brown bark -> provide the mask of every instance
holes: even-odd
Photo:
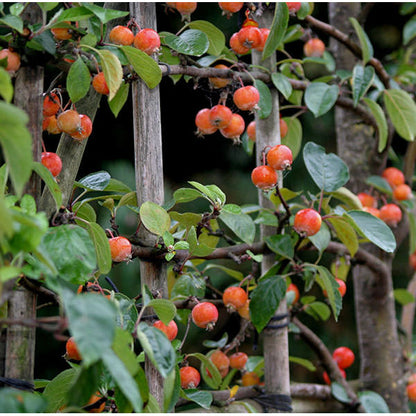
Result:
[[[378,274],[363,265],[354,267],[353,272],[355,305],[360,355],[360,375],[364,388],[375,391],[383,396],[389,406],[391,412],[403,412],[407,411],[403,380],[404,368],[404,362],[398,337],[394,303],[391,269],[392,257],[368,243],[366,250],[380,259],[388,267],[389,273],[383,274]],[[348,185],[351,190],[356,193],[365,189],[364,179],[372,174],[379,174],[385,165],[385,154],[377,153],[377,144],[369,128],[358,123],[357,117],[349,110],[337,107],[335,111],[335,118],[338,152],[349,167],[351,178]],[[359,15],[360,3],[329,3],[329,10],[330,24],[348,34],[352,29],[348,17]],[[337,68],[342,69],[351,69],[357,62],[350,52],[337,42],[332,40],[331,48],[336,60]]]

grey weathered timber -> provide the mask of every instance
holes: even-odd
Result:
[[[142,80],[136,80],[132,85],[134,140],[136,186],[138,206],[147,201],[162,204],[164,200],[164,191],[161,124],[159,86],[150,90]],[[142,261],[140,265],[141,284],[146,284],[151,291],[156,291],[163,297],[167,297],[167,282],[166,265],[161,262],[146,262]],[[151,28],[157,31],[155,3],[137,3],[130,3],[130,14],[142,28]],[[145,365],[147,378],[151,394],[155,397],[163,411],[163,378],[147,358]],[[141,225],[139,233],[140,239],[146,244],[153,245],[156,237],[148,232]]]
[[[265,329],[263,332],[263,348],[265,364],[265,387],[267,392],[271,394],[283,394],[290,395],[290,387],[288,335],[287,327],[279,329]],[[274,146],[280,143],[279,104],[279,96],[276,89],[271,89],[273,103],[271,115],[266,119],[260,119],[256,114],[256,160],[257,164],[262,164],[262,152],[268,146]],[[276,57],[273,55],[265,60],[261,60],[261,53],[253,50],[252,55],[253,64],[263,66],[267,68],[273,73],[276,69]],[[270,27],[273,19],[273,10],[266,9],[261,15],[255,18],[259,23],[260,27]],[[275,257],[273,253],[268,255],[264,255],[261,267],[262,274],[268,271],[275,263]],[[263,242],[266,237],[276,233],[276,229],[272,227],[260,225],[260,237]],[[269,199],[265,197],[263,192],[260,189],[258,195],[260,205],[265,208],[276,209]],[[275,315],[283,315],[287,313],[287,306],[285,301],[281,301]],[[279,323],[286,322],[286,318],[282,321],[275,321]],[[282,179],[280,176],[279,181],[281,187]]]

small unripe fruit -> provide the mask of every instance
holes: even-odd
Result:
[[[61,159],[56,153],[50,152],[42,152],[41,157],[41,162],[51,173],[54,177],[58,176],[62,169],[62,163]]]
[[[127,261],[131,259],[131,243],[127,238],[120,236],[116,237],[108,239],[110,246],[112,261],[116,262],[120,262]]]
[[[68,40],[72,38],[72,29],[68,28],[52,28],[51,31],[54,36],[56,40]],[[64,22],[68,24],[72,23],[69,21]]]
[[[220,132],[224,137],[238,141],[245,128],[245,123],[243,118],[238,114],[232,114],[232,117],[230,122],[227,126],[227,127],[220,129]]]
[[[321,57],[323,54],[325,50],[325,45],[320,39],[316,38],[311,38],[304,44],[304,48],[303,48],[305,56],[310,57]]]
[[[6,59],[7,57],[7,65],[5,69],[9,72],[12,73],[17,71],[20,67],[21,62],[19,54],[8,49],[2,49],[0,52],[0,60]]]
[[[406,388],[407,395],[409,400],[413,402],[416,402],[416,381],[415,383],[409,384]]]
[[[326,371],[325,373],[324,371],[323,376],[324,381],[327,385],[331,385],[331,381]],[[341,374],[344,379],[346,378],[346,372],[342,369],[340,367],[339,371],[340,369]]]
[[[231,81],[230,79],[224,78],[214,77],[210,77],[209,80],[210,84],[215,88],[223,88],[228,85]],[[222,64],[217,64],[219,65],[215,65],[214,68],[221,69],[229,69],[226,65]]]
[[[357,195],[357,196],[361,203],[363,207],[377,207],[377,203],[376,199],[372,196],[364,192],[362,192]]]
[[[266,28],[260,28],[261,36],[262,36],[260,44],[255,49],[259,51],[263,51],[267,40],[270,33],[270,29]]]
[[[200,381],[200,373],[195,368],[190,366],[180,368],[180,372],[181,388],[186,389],[196,388],[199,385]]]
[[[128,46],[132,44],[134,40],[134,35],[133,33],[128,27],[119,25],[113,28],[110,32],[109,37],[110,42],[115,44],[120,45]]]
[[[211,354],[210,359],[211,361],[219,371],[222,378],[223,378],[227,375],[229,371],[230,361],[226,354],[219,350],[216,350]]]
[[[257,122],[254,121],[250,122],[246,129],[248,138],[254,142],[256,141],[256,123]]]
[[[301,7],[301,2],[286,2],[286,4],[289,10],[289,12],[296,13]]]
[[[134,46],[149,55],[151,55],[159,50],[160,46],[160,38],[158,33],[154,30],[149,28],[145,28],[137,33],[134,39]]]
[[[250,49],[243,45],[240,41],[238,35],[238,33],[234,33],[231,37],[229,42],[230,44],[230,46],[234,53],[241,55],[248,53],[250,50]]]
[[[223,294],[223,301],[225,306],[233,310],[236,310],[244,306],[248,298],[247,292],[243,288],[235,286],[231,286],[226,289]]]
[[[269,166],[276,170],[284,170],[288,169],[291,165],[293,161],[293,156],[292,152],[288,146],[282,145],[276,145],[270,149],[266,156],[267,162]]]
[[[352,350],[347,347],[337,347],[339,348],[335,349],[332,355],[333,358],[341,369],[345,369],[349,367],[354,363],[355,357],[355,356]]]
[[[291,283],[290,283],[287,288],[286,293],[293,292],[294,294],[294,299],[292,303],[296,303],[299,299],[300,295],[299,290],[295,284]]]
[[[382,176],[389,184],[393,189],[396,187],[405,183],[405,178],[403,173],[398,169],[394,167],[388,167],[383,171]]]
[[[82,114],[80,114],[81,121],[81,125],[78,131],[70,136],[77,140],[81,141],[89,137],[92,132],[92,122],[90,118],[86,115]]]
[[[261,165],[252,170],[251,177],[252,181],[255,186],[263,190],[268,190],[273,188],[277,185],[278,178],[277,174],[275,170],[269,166],[265,165]]]
[[[243,374],[242,379],[242,385],[245,386],[249,386],[258,385],[260,382],[260,377],[254,372],[247,372]]]
[[[66,359],[70,359],[79,361],[82,359],[77,347],[77,346],[73,337],[70,337],[66,343]]]
[[[231,121],[232,117],[232,112],[228,107],[224,105],[219,104],[211,108],[209,116],[210,121],[213,126],[222,129],[228,126],[228,125]]]
[[[57,125],[60,130],[70,135],[72,135],[76,133],[80,130],[81,126],[81,118],[78,112],[74,110],[68,110],[58,115],[57,120]]]
[[[215,305],[209,302],[201,302],[196,305],[192,310],[192,319],[196,326],[206,329],[211,330],[214,326],[218,319],[218,310]]]
[[[238,314],[243,318],[247,320],[250,320],[250,311],[249,309],[250,299],[248,299],[243,306],[237,309]]]
[[[174,320],[170,321],[168,325],[165,325],[160,319],[153,324],[153,326],[160,330],[164,333],[170,341],[174,340],[177,336],[178,330],[176,323]]]
[[[393,197],[398,201],[407,200],[411,198],[412,198],[412,189],[406,184],[402,184],[393,189]]]
[[[49,93],[51,94],[46,95],[43,102],[43,116],[45,117],[55,116],[61,107],[61,104],[60,99],[58,95],[54,93]]]
[[[109,89],[103,72],[98,72],[94,77],[92,81],[92,85],[96,92],[103,95],[108,95],[109,93]]]
[[[307,208],[308,209],[303,209],[297,212],[295,216],[293,228],[300,234],[303,234],[308,237],[314,235],[319,232],[321,225],[322,220],[319,213],[313,209]]]
[[[239,32],[238,33],[238,38],[241,44],[247,48],[250,49],[259,47],[261,45],[263,37],[258,27],[252,26],[247,26],[242,28],[241,28]]]
[[[246,86],[240,88],[235,91],[233,96],[233,100],[235,104],[240,110],[245,111],[249,111],[254,109],[257,105],[260,99],[259,91],[253,86]]]
[[[230,367],[236,369],[240,370],[244,369],[248,359],[248,355],[243,352],[238,352],[233,354],[229,357]]]
[[[197,134],[200,135],[207,135],[215,133],[218,129],[217,127],[213,126],[210,120],[210,113],[211,109],[205,108],[200,110],[197,114],[195,119],[195,123],[197,127]]]
[[[399,222],[401,221],[402,217],[402,213],[400,207],[395,204],[390,203],[385,205],[380,208],[379,214],[379,218],[385,222],[388,225],[392,227],[396,227]]]

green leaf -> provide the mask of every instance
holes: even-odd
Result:
[[[358,238],[355,231],[351,225],[341,217],[331,217],[327,219],[333,227],[338,238],[346,247],[350,253],[353,258],[359,247]]]
[[[75,186],[81,187],[87,190],[92,191],[101,191],[105,190],[110,181],[110,174],[105,171],[100,171],[93,173],[86,176],[77,182],[74,182]]]
[[[198,20],[196,21],[192,21],[186,25],[193,29],[196,29],[204,33],[208,37],[209,43],[209,47],[206,53],[217,56],[221,54],[221,53],[225,47],[225,37],[222,31],[220,30],[210,22],[202,20]]]
[[[327,248],[331,240],[331,235],[327,225],[323,222],[322,223],[319,232],[314,235],[309,237],[309,239],[318,250],[321,253]]]
[[[160,83],[162,76],[161,70],[156,62],[149,56],[144,52],[136,48],[129,46],[122,46],[121,49],[127,58],[130,64],[133,66],[134,70],[146,84],[150,89],[154,88]]]
[[[116,325],[116,309],[113,303],[104,297],[93,293],[89,293],[75,294],[67,289],[63,289],[61,294],[69,324],[69,329],[74,338],[81,356],[83,364],[87,366],[99,360],[106,353],[113,343]]]
[[[51,10],[58,6],[59,2],[37,2],[38,6],[44,11],[46,12]]]
[[[93,16],[93,13],[90,11],[85,7],[81,6],[82,7],[72,7],[62,11],[62,13],[60,13],[58,18],[56,19],[56,23],[67,21],[75,22],[78,21],[87,19]],[[54,24],[52,27],[60,26]]]
[[[178,400],[180,396],[180,375],[177,366],[168,376],[165,380],[163,388],[164,398],[164,406],[163,404],[164,411],[168,413],[173,411]]]
[[[176,355],[171,343],[164,334],[164,333],[157,329],[144,323],[140,323],[137,330],[137,336],[143,349],[150,360],[159,371],[163,378],[166,378],[174,368],[176,363]]]
[[[172,289],[171,294],[171,298],[174,299],[180,297],[184,297],[194,296],[198,298],[203,298],[205,294],[206,287],[204,279],[185,274],[184,274],[176,281]]]
[[[155,234],[161,236],[170,229],[170,218],[168,212],[160,206],[150,201],[146,201],[141,205],[140,210],[140,218],[142,222],[146,229]]]
[[[392,195],[392,189],[389,184],[383,177],[375,175],[368,177],[365,181],[366,184],[373,187],[383,193],[387,193],[388,195]]]
[[[225,202],[225,196],[223,192],[217,187],[214,185],[206,185],[206,186],[194,181],[188,181],[188,183],[195,187],[199,192],[200,190],[200,196],[204,197],[214,205],[221,207]]]
[[[357,395],[362,405],[367,413],[390,413],[389,408],[382,396],[375,392],[371,391],[360,391]]]
[[[69,70],[66,82],[67,91],[72,102],[76,102],[85,97],[89,90],[91,82],[91,76],[87,66],[80,56],[71,66]]]
[[[84,7],[94,13],[94,15],[98,17],[100,21],[104,24],[110,21],[111,20],[121,18],[126,16],[130,13],[129,12],[100,7],[91,3],[81,3]]]
[[[194,226],[192,226],[188,232],[187,243],[188,241],[190,249],[190,254],[196,256],[201,256],[203,257],[211,253],[214,249],[214,247],[210,247],[207,245],[199,241],[198,237],[197,239],[196,231]]]
[[[331,312],[329,308],[325,303],[321,302],[313,302],[308,304],[307,308],[305,308],[305,312],[313,317],[317,320],[320,320],[325,321],[329,319],[330,315]]]
[[[267,85],[263,81],[256,79],[254,85],[257,89],[260,95],[260,99],[258,104],[259,108],[258,113],[257,113],[262,120],[268,118],[271,113],[272,109],[272,98],[271,93]]]
[[[364,65],[372,58],[374,53],[372,45],[367,35],[358,22],[355,18],[351,17],[349,19],[358,37],[361,49],[362,49],[362,55],[363,63]]]
[[[378,151],[381,152],[384,150],[387,144],[388,134],[388,127],[386,117],[384,112],[380,105],[379,105],[374,101],[368,98],[363,98],[364,103],[367,105],[373,116],[375,120],[377,125],[378,141]]]
[[[416,105],[410,95],[405,90],[392,89],[382,91],[387,112],[398,134],[406,140],[413,141],[416,134],[416,119],[413,117],[416,111]]]
[[[252,244],[254,240],[256,231],[254,222],[251,217],[247,214],[233,214],[226,211],[222,211],[220,215],[219,219],[225,223],[236,235],[239,238],[244,242],[248,244]]]
[[[337,382],[333,381],[331,384],[331,393],[334,397],[337,400],[342,403],[348,404],[352,402],[348,395],[345,389],[342,385]]]
[[[289,78],[279,72],[273,72],[271,76],[272,81],[274,85],[283,95],[286,99],[288,99],[292,93],[293,89],[292,86],[289,81]]]
[[[195,189],[187,188],[181,188],[177,190],[176,190],[173,195],[176,204],[177,203],[183,203],[190,202],[200,197],[202,197],[201,192]]]
[[[281,139],[281,143],[289,147],[292,152],[293,158],[294,160],[301,150],[303,133],[302,128],[302,124],[297,118],[293,117],[284,117],[283,120],[287,123],[288,129],[287,135]]]
[[[339,285],[336,281],[334,276],[329,272],[329,270],[322,266],[316,266],[317,272],[318,270],[318,275],[316,279],[321,288],[326,291],[326,295],[328,299],[329,303],[334,315],[335,320],[337,321],[340,312],[342,308],[342,298],[338,290]]]
[[[203,379],[209,387],[213,389],[217,389],[221,383],[221,376],[217,368],[209,358],[215,350],[211,350],[206,356],[200,353],[194,353],[188,354],[188,357],[195,357],[201,361],[201,365],[200,372]],[[208,376],[206,370],[208,370],[211,375],[211,377]]]
[[[341,187],[335,191],[329,193],[332,197],[337,199],[344,203],[349,209],[362,209],[362,205],[358,197],[352,192],[348,189],[344,187]]]
[[[116,300],[117,314],[116,323],[118,327],[124,329],[130,333],[133,333],[138,316],[138,312],[136,306],[135,301],[120,293],[114,293],[114,299]]]
[[[343,186],[349,179],[349,173],[348,166],[343,161],[343,160],[333,153],[326,154],[323,147],[312,142],[308,142],[304,147],[303,154],[305,164],[308,171],[318,188],[327,192],[332,192]]]
[[[176,308],[174,304],[170,301],[166,299],[152,299],[147,305],[147,307],[152,307],[155,311],[161,321],[166,325],[167,325],[172,321],[176,314]]]
[[[10,266],[4,266],[0,267],[0,283],[5,282],[13,278],[17,277],[22,273],[22,269],[20,267]]]
[[[126,102],[128,98],[130,86],[130,83],[125,83],[123,80],[122,83],[120,87],[115,95],[113,99],[108,101],[109,106],[112,112],[116,118]]]
[[[245,275],[241,272],[224,266],[217,264],[215,264],[211,263],[204,268],[204,273],[208,271],[213,269],[217,269],[223,271],[223,272],[239,281],[243,280],[244,276]]]
[[[416,35],[416,19],[412,18],[408,22],[407,21],[403,27],[403,45],[407,45]]]
[[[311,361],[308,360],[303,358],[291,356],[289,356],[289,362],[295,363],[300,365],[304,367],[310,371],[313,372],[317,370],[316,368]]]
[[[43,397],[47,399],[48,405],[45,411],[49,413],[54,413],[58,411],[61,407],[66,405],[68,397],[67,396],[70,389],[72,385],[73,381],[76,377],[79,371],[78,369],[72,368],[63,371],[50,381],[45,388],[43,393]]]
[[[334,105],[338,97],[339,93],[339,87],[336,85],[329,85],[325,83],[319,82],[315,82],[308,85],[306,89],[304,97],[305,103],[309,110],[314,114],[315,118],[319,117],[328,112]]]
[[[221,349],[227,344],[228,338],[228,334],[226,333],[224,333],[220,339],[221,340],[215,341],[207,339],[202,342],[203,346],[212,349],[212,348]]]
[[[359,232],[376,245],[383,250],[390,253],[394,252],[396,248],[396,241],[394,235],[391,230],[383,221],[369,213],[362,211],[350,211],[343,215],[352,219]]]
[[[409,304],[413,303],[415,302],[415,298],[413,294],[407,290],[405,289],[396,289],[393,291],[395,300],[403,306]],[[0,271],[1,273],[1,268]]]
[[[204,409],[210,409],[211,404],[213,400],[212,394],[208,391],[204,391],[195,389],[189,389],[185,391],[182,390],[181,395],[181,396],[186,399],[194,402]]]
[[[209,50],[210,44],[209,40],[206,34],[199,30],[194,29],[190,29],[183,32],[178,36],[168,32],[161,32],[159,33],[162,43],[168,46],[172,49],[180,53],[187,55],[197,56],[201,56]]]
[[[95,222],[97,221],[97,217],[95,211],[90,204],[86,203],[81,203],[83,202],[79,201],[74,204],[73,209],[74,214],[75,213],[76,217],[78,217],[89,222]],[[83,222],[80,221],[76,223],[79,225]]]
[[[270,32],[263,50],[262,56],[262,60],[270,57],[279,46],[282,42],[288,25],[289,17],[289,13],[287,5],[283,2],[277,2],[275,9],[275,13],[272,24],[270,28]]]
[[[26,183],[30,178],[32,166],[32,142],[30,134],[26,126],[28,122],[28,116],[24,111],[11,104],[0,101],[0,143],[5,160],[8,166],[10,177],[16,194],[20,196]]]
[[[12,28],[19,32],[21,35],[23,32],[23,21],[20,17],[11,15],[5,15],[0,18],[0,23],[4,25]]]
[[[107,84],[109,89],[108,100],[111,101],[115,96],[117,92],[121,85],[123,76],[123,72],[121,64],[117,56],[108,50],[104,49],[95,49],[98,54],[100,58],[100,62],[104,75]]]
[[[285,258],[289,259],[293,258],[294,254],[294,248],[291,239],[289,235],[276,235],[278,234],[266,237],[265,241],[270,250],[274,251],[273,252],[282,256]]]
[[[40,245],[40,249],[46,252],[55,265],[61,278],[75,284],[83,284],[87,276],[95,270],[96,266],[96,259],[95,248],[87,231],[79,226],[73,225],[60,225],[62,226],[50,228],[48,232],[44,236]]]
[[[13,97],[13,86],[10,75],[8,73],[3,67],[0,67],[0,94],[7,103],[10,103]]]
[[[353,70],[352,87],[354,106],[356,107],[360,99],[365,95],[372,84],[375,76],[375,71],[373,67],[369,66],[365,67],[360,64],[356,64]]]
[[[252,293],[249,307],[252,322],[258,332],[261,332],[268,323],[276,311],[282,299],[284,299],[286,292],[286,283],[285,279],[277,275],[273,275],[260,279],[257,286]]]
[[[102,274],[106,274],[110,272],[112,264],[111,252],[108,238],[107,238],[106,234],[101,226],[95,222],[89,222],[87,226],[88,231],[95,248],[96,257],[99,270]]]
[[[103,362],[113,379],[120,389],[124,395],[131,403],[135,412],[139,413],[142,411],[143,403],[138,387],[135,381],[131,375],[126,367],[120,359],[112,350],[108,348],[105,352],[102,357]]]
[[[42,179],[50,192],[55,201],[57,210],[59,209],[62,203],[62,192],[59,186],[49,170],[42,164],[38,162],[33,162],[32,168]]]

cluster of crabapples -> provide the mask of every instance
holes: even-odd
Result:
[[[404,174],[398,169],[394,167],[388,167],[383,171],[382,176],[390,186],[392,190],[392,197],[394,202],[387,203],[385,197],[380,198],[382,201],[382,206],[378,209],[378,199],[369,193],[363,192],[357,195],[360,200],[364,210],[384,221],[388,225],[395,228],[402,218],[402,212],[399,206],[395,202],[399,202],[411,199],[413,197],[412,190],[409,185],[406,184]]]
[[[352,350],[344,346],[342,346],[335,349],[332,355],[332,357],[337,364],[341,374],[346,379],[346,374],[345,369],[349,368],[353,364],[355,360],[355,356]],[[330,385],[331,381],[327,373],[325,371],[323,374],[323,378],[326,384]]]

